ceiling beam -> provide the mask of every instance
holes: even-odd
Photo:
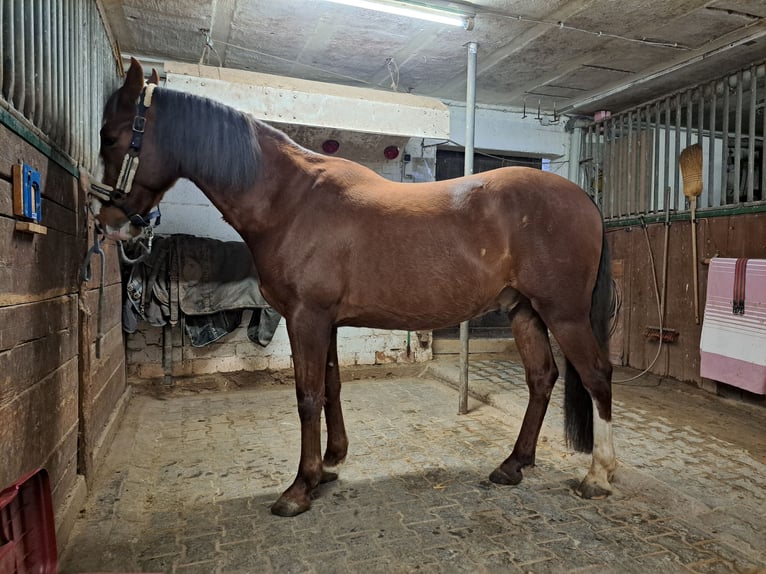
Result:
[[[232,22],[237,0],[213,0],[211,17],[210,34],[211,38],[226,42],[226,44],[220,44],[216,49],[220,57],[220,64],[226,66],[226,57],[230,41],[231,27]]]
[[[450,113],[447,106],[435,98],[304,80],[245,71],[176,62],[165,62],[166,85],[171,88],[208,97],[252,114],[257,118],[266,121],[368,133],[382,133],[394,136],[442,139],[450,138]]]

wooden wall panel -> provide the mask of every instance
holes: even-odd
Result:
[[[96,357],[96,343],[98,332],[99,287],[101,280],[101,265],[99,257],[92,257],[92,278],[82,285],[80,300],[80,342],[79,346],[80,362],[81,425],[79,455],[80,468],[89,483],[98,465],[99,447],[113,412],[126,390],[125,355],[121,320],[122,300],[122,286],[116,246],[109,240],[102,245],[106,258],[102,325],[103,337],[101,344],[101,357]],[[90,226],[88,246],[92,245],[92,226]]]
[[[624,354],[624,350],[625,314],[618,311],[611,331],[609,346],[610,360],[613,365],[624,365],[625,361]],[[624,260],[620,259],[612,259],[612,264],[611,268],[612,276],[616,289],[616,296],[622,299],[624,290],[625,280],[624,268],[625,268]]]
[[[13,400],[0,403],[0,442],[3,454],[3,463],[0,467],[0,484],[7,485],[25,473],[43,465],[47,465],[53,484],[61,482],[63,468],[76,460],[76,449],[61,450],[60,446],[68,435],[77,433],[78,418],[77,411],[77,360],[76,355],[23,392],[15,396]],[[4,373],[16,373],[4,369]]]
[[[105,334],[102,358],[94,358],[98,303],[98,287],[101,281],[100,260],[94,258],[93,275],[88,283],[80,283],[81,262],[93,241],[86,228],[85,194],[71,174],[4,127],[0,125],[0,453],[0,486],[10,483],[23,474],[44,465],[51,475],[56,512],[64,507],[65,500],[77,489],[82,495],[82,473],[93,475],[98,465],[98,448],[106,446],[104,438],[110,436],[107,427],[125,396],[125,362],[121,328],[121,280],[116,251],[113,244],[105,245],[107,268],[103,322]],[[12,206],[11,165],[25,161],[40,172],[43,184],[42,224],[48,228],[48,235],[32,235],[16,231]]]
[[[11,166],[22,162],[31,166],[40,173],[42,186],[41,192],[44,199],[48,202],[69,210],[77,215],[77,207],[81,204],[78,198],[77,185],[74,177],[62,167],[49,159],[37,149],[26,142],[0,123],[0,179],[11,182]],[[45,219],[46,207],[44,202],[43,207],[43,218]]]
[[[103,307],[108,311],[102,319],[102,328],[105,333],[109,331],[115,326],[121,324],[121,316],[113,311],[117,308],[121,309],[122,303],[122,287],[121,283],[105,284]],[[84,313],[84,318],[86,322],[84,326],[91,335],[89,343],[93,343],[97,338],[98,324],[99,292],[98,288],[83,290],[80,303],[81,309]]]
[[[20,162],[24,162],[41,172],[41,181],[45,181],[50,160],[41,152],[21,138],[5,126],[0,123],[0,178],[11,180],[11,166]]]
[[[10,181],[0,179],[0,216],[13,217],[12,192],[12,187]]]
[[[91,386],[82,388],[83,392],[81,399],[82,408],[86,411],[91,411],[89,419],[90,424],[99,428],[97,422],[105,422],[111,412],[99,413],[96,407],[99,401],[103,401],[102,394],[108,390],[110,383],[120,369],[124,370],[125,361],[124,353],[120,352],[123,346],[122,330],[120,325],[116,325],[106,332],[101,345],[101,357],[91,362],[92,368]],[[91,351],[95,358],[95,343],[91,343]]]
[[[77,321],[77,295],[65,295],[65,296],[29,304],[4,307],[0,307],[0,324],[7,327],[0,330],[0,352],[6,351],[22,343],[46,337],[66,329],[71,329],[72,323]]]
[[[78,437],[78,425],[74,424],[58,444],[43,465],[44,467],[55,470],[57,478],[51,485],[54,509],[63,508],[73,493],[73,489],[77,482],[77,478],[79,473],[77,459]],[[80,509],[72,509],[78,511]]]
[[[83,243],[76,235],[63,233],[50,228],[47,235],[26,234],[15,230],[15,220],[5,217],[0,217],[0,306],[22,304],[77,292],[79,281],[79,268],[83,253]]]
[[[707,268],[702,261],[713,256],[732,257],[766,258],[766,213],[698,219],[698,277],[700,301],[700,325],[695,323],[693,296],[691,226],[690,221],[675,221],[670,225],[668,258],[667,297],[665,328],[677,330],[679,335],[676,342],[664,346],[651,372],[686,381],[701,383],[699,372],[699,347],[707,284]],[[652,284],[650,260],[642,228],[638,226],[619,228],[610,228],[607,234],[613,259],[622,259],[625,264],[622,308],[625,336],[623,349],[627,365],[639,369],[647,368],[656,354],[658,342],[647,340],[645,333],[648,326],[658,326],[657,305]],[[654,258],[657,280],[661,288],[664,238],[665,231],[664,224],[658,223],[647,227]]]
[[[699,344],[701,333],[701,324],[705,301],[701,294],[705,291],[699,286],[706,283],[706,269],[701,266],[699,262],[704,256],[698,235],[698,262],[694,262],[691,238],[691,223],[687,221],[673,222],[670,237],[668,303],[671,312],[666,322],[669,328],[675,329],[680,333],[677,343],[669,346],[670,359],[667,370],[669,375],[680,380],[699,381],[699,367],[700,363]],[[695,324],[694,291],[694,279],[693,272],[696,264],[698,273],[698,287],[700,294],[699,312],[700,324]]]
[[[55,371],[63,364],[77,357],[77,331],[68,326],[46,336],[23,342],[16,345],[0,354],[0,406],[4,406],[16,400],[19,395],[27,392],[41,380]]]

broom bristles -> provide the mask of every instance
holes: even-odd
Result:
[[[701,194],[703,190],[703,147],[698,143],[685,148],[680,155],[679,160],[683,181],[683,192],[686,197],[690,198],[695,198]]]

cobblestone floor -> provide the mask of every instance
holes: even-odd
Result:
[[[424,376],[356,381],[344,384],[343,401],[351,446],[338,482],[322,486],[311,510],[291,520],[270,515],[269,506],[293,478],[298,458],[298,422],[292,385],[266,385],[234,391],[135,396],[100,475],[63,555],[63,572],[130,571],[189,573],[250,572],[380,573],[403,572],[762,572],[766,570],[766,466],[747,449],[652,413],[649,405],[614,402],[615,438],[620,462],[613,496],[603,501],[583,501],[571,491],[587,470],[591,457],[564,450],[561,426],[562,385],[557,386],[539,444],[537,464],[517,487],[499,487],[487,481],[488,474],[510,451],[527,401],[521,366],[507,361],[481,361],[472,365],[471,389],[490,404],[472,399],[469,415],[457,416],[457,393],[434,377],[454,380],[455,365],[438,363]],[[742,405],[743,418],[765,431],[763,408]],[[717,416],[714,398],[698,414],[700,422]]]

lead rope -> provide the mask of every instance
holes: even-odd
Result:
[[[100,256],[101,266],[101,274],[99,288],[99,293],[97,317],[97,334],[95,348],[95,354],[97,359],[101,359],[101,349],[104,336],[103,331],[103,311],[105,291],[105,283],[106,263],[105,254],[102,248],[103,236],[100,237],[98,231],[94,229],[94,243],[87,253],[81,269],[81,281],[86,282],[91,281],[92,275],[91,258],[95,255]]]
[[[134,265],[144,260],[151,253],[154,236],[152,227],[146,227],[144,232],[147,238],[147,243],[145,244],[139,241],[136,243],[144,252],[134,258],[132,258],[126,253],[123,241],[117,241],[120,260],[123,264],[130,265]]]

